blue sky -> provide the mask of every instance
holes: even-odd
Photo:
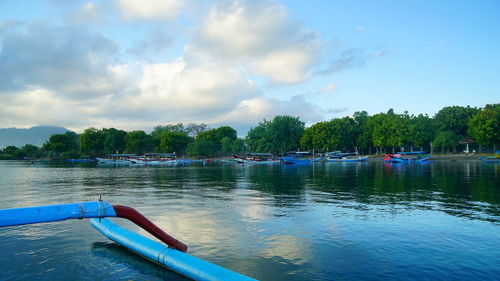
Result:
[[[59,125],[78,131],[92,126],[150,130],[156,125],[182,122],[206,123],[210,126],[230,125],[238,129],[240,135],[263,119],[283,114],[298,116],[309,124],[323,120],[350,115],[362,109],[374,114],[393,108],[397,112],[426,113],[432,116],[445,105],[480,106],[500,102],[499,82],[500,72],[500,0],[470,1],[264,1],[128,0],[74,1],[53,0],[41,1],[18,1],[0,0],[0,107],[0,127],[28,127],[36,125]]]

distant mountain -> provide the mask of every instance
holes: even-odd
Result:
[[[70,130],[62,127],[46,126],[36,126],[28,129],[8,128],[0,128],[0,149],[8,146],[13,145],[17,147],[21,147],[27,144],[31,144],[40,147],[49,139],[51,135],[56,134],[62,134]]]

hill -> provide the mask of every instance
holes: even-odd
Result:
[[[17,147],[21,147],[27,144],[31,144],[40,147],[48,140],[51,135],[56,134],[62,134],[70,130],[62,127],[46,126],[35,126],[28,129],[8,128],[0,128],[0,149],[8,146],[13,145]]]

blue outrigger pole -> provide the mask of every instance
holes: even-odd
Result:
[[[24,208],[4,209],[0,210],[0,227],[60,221],[70,219],[78,219],[91,218],[91,225],[108,238],[142,256],[168,268],[178,273],[194,280],[256,280],[249,277],[197,258],[187,254],[187,246],[183,243],[169,235],[134,209],[126,206],[118,205],[111,205],[107,202],[100,200],[99,201],[63,204]],[[165,244],[157,242],[125,229],[111,222],[105,217],[116,217],[125,218],[130,220],[153,235]]]

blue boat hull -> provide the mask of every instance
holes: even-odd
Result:
[[[288,157],[282,157],[281,160],[282,160],[284,164],[309,164],[315,162],[317,162],[321,160],[321,158],[307,159],[296,158]]]
[[[328,162],[362,162],[367,161],[367,157],[360,157],[362,158],[350,159],[328,159]]]
[[[487,163],[500,163],[500,159],[491,159],[483,158],[479,158],[479,160],[480,160]]]
[[[432,156],[429,156],[431,155],[419,158],[392,158],[389,160],[384,162],[395,163],[413,163],[426,162]]]

